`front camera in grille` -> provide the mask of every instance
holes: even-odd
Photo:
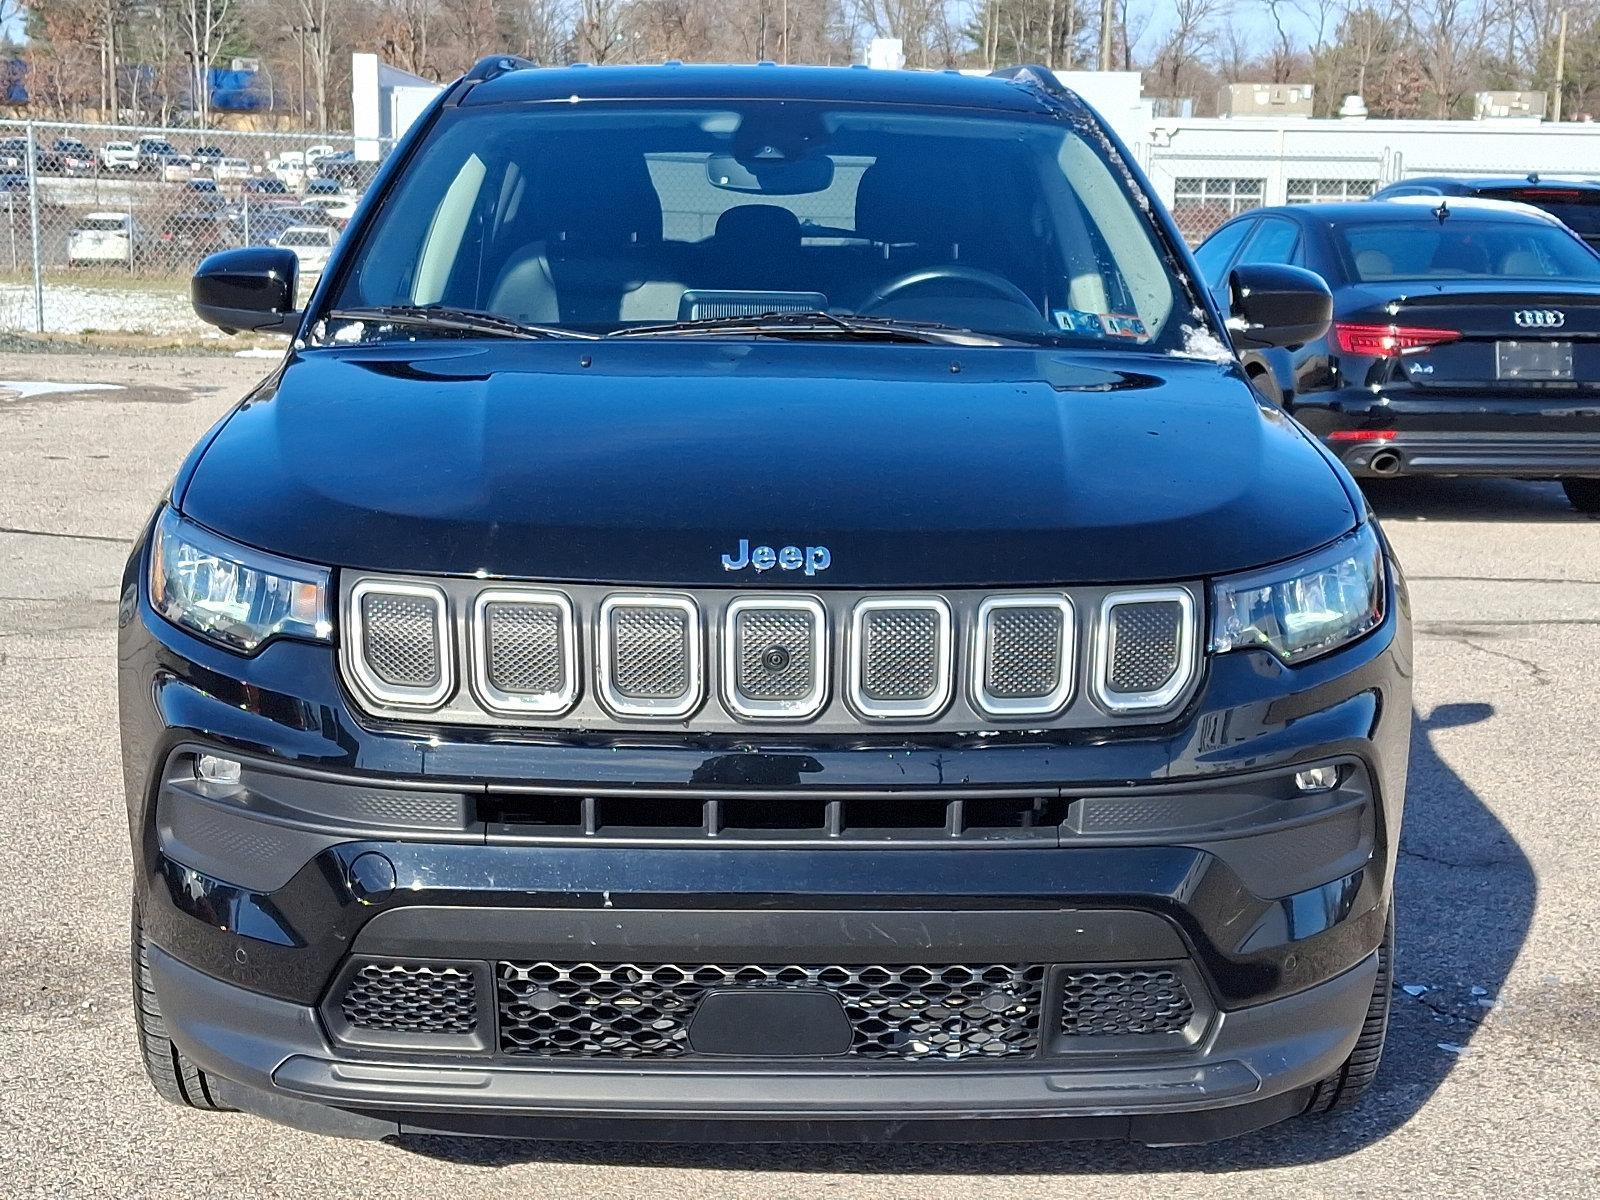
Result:
[[[449,631],[447,599],[442,589],[429,585],[367,579],[358,581],[349,591],[345,623],[345,653],[360,687],[376,700],[399,706],[428,708],[439,704],[452,692],[454,677]]]
[[[726,702],[738,714],[746,717],[804,719],[819,711],[825,699],[828,660],[825,613],[821,604],[813,598],[800,596],[754,596],[737,598],[727,606],[723,631],[723,677]]]
[[[945,601],[937,597],[871,598],[857,602],[852,614],[850,662],[850,703],[865,716],[875,718],[915,718],[931,716],[945,708],[952,688],[952,628],[950,610]]]
[[[576,698],[578,674],[576,632],[571,603],[563,593],[539,589],[507,588],[485,590],[476,597],[473,610],[473,681],[482,702],[493,712],[559,714],[570,708]]]
[[[500,1049],[504,1054],[558,1057],[650,1059],[692,1055],[687,1026],[706,992],[755,988],[795,988],[827,991],[840,999],[852,1029],[851,1056],[868,1059],[945,1061],[1027,1057],[1036,1054],[1045,969],[1037,965],[987,964],[875,965],[634,964],[546,962],[500,962],[497,967]],[[775,1054],[783,1054],[783,1029],[770,1030]]]
[[[1189,685],[1195,665],[1195,604],[1192,595],[1184,589],[1170,588],[1110,593],[1102,601],[1096,635],[1094,682],[1096,700],[1110,713],[1120,713],[1157,710],[1169,706]]]
[[[652,717],[676,717],[688,714],[700,703],[703,679],[698,608],[691,599],[681,596],[613,594],[602,603],[599,618],[599,688],[608,708],[620,715]]]
[[[1076,630],[1073,604],[1065,596],[995,596],[984,601],[978,609],[973,672],[973,694],[979,708],[993,716],[1046,716],[1055,714],[1068,702],[1074,689]]]

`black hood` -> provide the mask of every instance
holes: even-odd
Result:
[[[376,570],[671,585],[918,587],[1186,580],[1289,558],[1350,530],[1357,516],[1337,472],[1287,417],[1262,405],[1230,364],[1134,354],[687,339],[603,343],[433,341],[295,352],[276,380],[227,420],[196,466],[180,501],[186,516],[241,542],[311,562]],[[749,545],[827,547],[832,566],[810,579],[802,571],[726,572],[720,559]]]

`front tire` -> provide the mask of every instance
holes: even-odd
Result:
[[[1303,1115],[1312,1116],[1343,1112],[1355,1107],[1377,1075],[1383,1054],[1390,1014],[1395,933],[1394,907],[1391,899],[1383,940],[1378,949],[1378,971],[1366,1016],[1354,1048],[1339,1070],[1316,1084]]]
[[[167,1036],[164,1021],[154,987],[140,915],[136,904],[133,911],[131,957],[134,1018],[144,1067],[153,1088],[162,1099],[183,1107],[222,1112],[234,1111],[218,1099],[213,1080],[191,1062]]]
[[[1572,506],[1580,512],[1588,514],[1600,514],[1600,478],[1573,477],[1562,479],[1562,486]]]

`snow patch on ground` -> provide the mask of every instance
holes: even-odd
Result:
[[[90,331],[161,334],[202,332],[206,328],[195,315],[185,293],[50,283],[44,289],[44,321],[46,333],[79,333]],[[0,284],[0,329],[27,332],[36,331],[34,296],[31,284]]]
[[[0,380],[0,399],[27,399],[37,396],[61,393],[114,390],[122,390],[123,385],[102,383],[71,383],[32,381]]]

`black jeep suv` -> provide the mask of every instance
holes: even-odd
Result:
[[[1403,579],[1349,475],[1313,438],[1251,389],[1229,345],[1299,344],[1326,330],[1328,290],[1293,266],[1240,267],[1227,331],[1175,229],[1126,151],[1094,114],[1041,70],[986,76],[764,66],[548,69],[496,58],[446,89],[389,159],[303,308],[289,251],[256,247],[213,255],[193,283],[197,311],[223,328],[290,332],[287,358],[192,451],[129,560],[121,610],[120,693],[134,879],[134,976],[142,1049],[158,1093],[198,1108],[236,1107],[323,1131],[760,1138],[1106,1136],[1161,1142],[1204,1140],[1351,1104],[1375,1074],[1388,1014],[1394,868],[1407,761],[1411,656]]]

